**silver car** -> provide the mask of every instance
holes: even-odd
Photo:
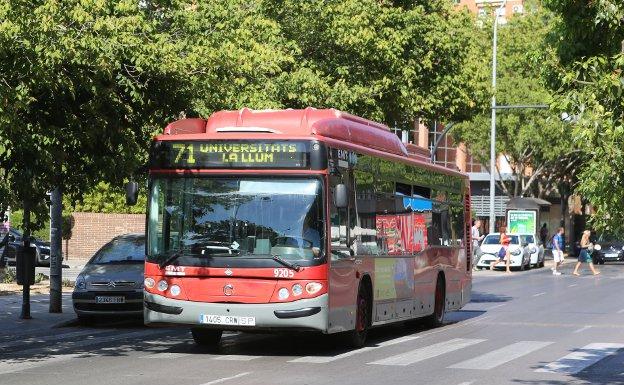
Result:
[[[142,316],[143,312],[143,287],[145,248],[145,238],[143,234],[127,234],[116,237],[99,249],[84,267],[78,276],[72,296],[74,310],[79,320],[85,324],[97,317],[112,315]]]

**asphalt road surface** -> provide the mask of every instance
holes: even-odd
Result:
[[[102,323],[89,327],[73,326],[56,329],[57,334],[46,333],[21,342],[18,336],[0,335],[0,384],[147,384],[211,385],[290,384],[435,384],[458,385],[499,384],[624,384],[624,264],[600,266],[601,276],[572,276],[570,261],[562,276],[553,276],[548,268],[512,273],[481,271],[474,274],[473,301],[461,311],[447,314],[447,325],[436,329],[410,329],[403,325],[379,328],[372,333],[367,347],[357,350],[344,349],[336,339],[326,336],[297,334],[277,335],[245,334],[226,334],[219,351],[207,351],[195,346],[187,329],[147,329],[139,323]]]

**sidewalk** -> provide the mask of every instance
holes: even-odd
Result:
[[[4,296],[0,296],[0,324],[2,325],[0,329],[0,340],[13,340],[17,338],[24,338],[49,335],[58,334],[57,328],[63,325],[72,323],[76,318],[72,305],[71,297],[71,293],[63,293],[62,300],[62,313],[49,313],[49,294],[43,294],[31,295],[30,302],[30,312],[32,319],[25,320],[20,318],[22,303],[22,293]]]

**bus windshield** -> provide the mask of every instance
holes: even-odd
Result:
[[[195,177],[191,178],[158,177],[153,179],[149,202],[148,235],[148,261],[161,262],[174,254],[195,259],[209,259],[214,257],[241,258],[272,258],[277,255],[284,260],[303,261],[322,257],[324,238],[320,180],[315,178],[257,178],[253,177],[229,178]]]

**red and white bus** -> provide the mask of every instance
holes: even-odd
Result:
[[[302,330],[344,334],[355,347],[363,345],[370,327],[425,317],[433,324],[441,324],[446,311],[459,309],[470,300],[471,286],[469,184],[464,173],[430,164],[427,151],[408,145],[409,149],[386,126],[336,110],[307,108],[303,110],[225,111],[215,113],[208,119],[185,119],[169,124],[162,135],[156,136],[150,154],[144,320],[147,325],[186,325],[198,344],[217,344],[224,330]]]

